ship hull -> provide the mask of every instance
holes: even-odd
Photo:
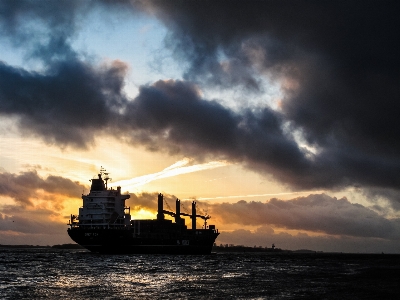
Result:
[[[172,254],[195,255],[203,255],[210,254],[214,243],[219,233],[209,230],[199,230],[195,232],[188,231],[178,234],[171,234],[145,235],[139,236],[135,234],[133,230],[125,229],[68,229],[68,233],[72,240],[92,252],[110,254]]]

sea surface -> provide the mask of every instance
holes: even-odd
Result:
[[[0,248],[0,299],[400,299],[400,255],[377,254],[373,255],[361,254],[279,254],[257,253],[218,253],[207,256],[128,255],[105,255],[93,254],[83,250],[37,249],[19,249]]]

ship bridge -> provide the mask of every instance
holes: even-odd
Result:
[[[130,212],[130,208],[125,206],[125,200],[129,199],[130,195],[126,194],[126,195],[121,194],[121,187],[118,186],[116,190],[112,188],[108,189],[107,184],[111,179],[103,168],[101,168],[98,178],[91,179],[91,186],[89,194],[85,195],[82,195],[83,205],[79,210],[79,214],[76,216],[72,215],[69,224],[72,227],[85,227],[106,228],[115,227],[119,228],[124,227],[129,227],[131,219]]]

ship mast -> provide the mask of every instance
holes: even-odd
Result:
[[[109,181],[113,180],[109,177],[109,173],[105,171],[107,170],[101,166],[100,173],[101,177],[102,175],[106,176],[102,179],[105,181],[105,187],[107,191],[107,185],[108,181]]]

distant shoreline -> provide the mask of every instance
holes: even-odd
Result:
[[[266,253],[317,253],[318,252],[313,250],[304,249],[296,250],[285,250],[278,248],[256,247],[252,247],[240,245],[232,245],[218,246],[214,245],[212,249],[213,252],[245,252]],[[317,251],[321,254],[323,252],[319,251]]]
[[[59,249],[85,249],[85,248],[77,244],[65,244],[49,246],[31,245],[4,245],[0,244],[0,248],[34,248]]]
[[[310,253],[314,253],[317,251],[309,250],[294,250],[296,251],[288,250],[284,250],[277,248],[271,248],[251,247],[239,245],[240,246],[232,245],[227,246],[213,246],[212,251],[215,252],[262,252],[285,253],[293,252]],[[30,245],[4,245],[0,244],[0,248],[45,248],[68,249],[86,249],[78,244],[70,243],[68,244],[63,244],[50,246]]]
[[[344,254],[377,255],[400,255],[399,253],[383,253],[385,252],[377,253],[362,253],[340,252],[327,252],[311,250],[307,249],[291,250],[285,250],[278,248],[273,248],[251,247],[239,245],[227,245],[223,246],[213,246],[212,251],[214,253],[258,253],[281,254],[341,254],[346,255]],[[50,246],[32,245],[6,245],[0,244],[0,248],[17,249],[68,249],[78,249],[83,250],[85,248],[77,244],[70,243],[68,244],[62,244]]]

